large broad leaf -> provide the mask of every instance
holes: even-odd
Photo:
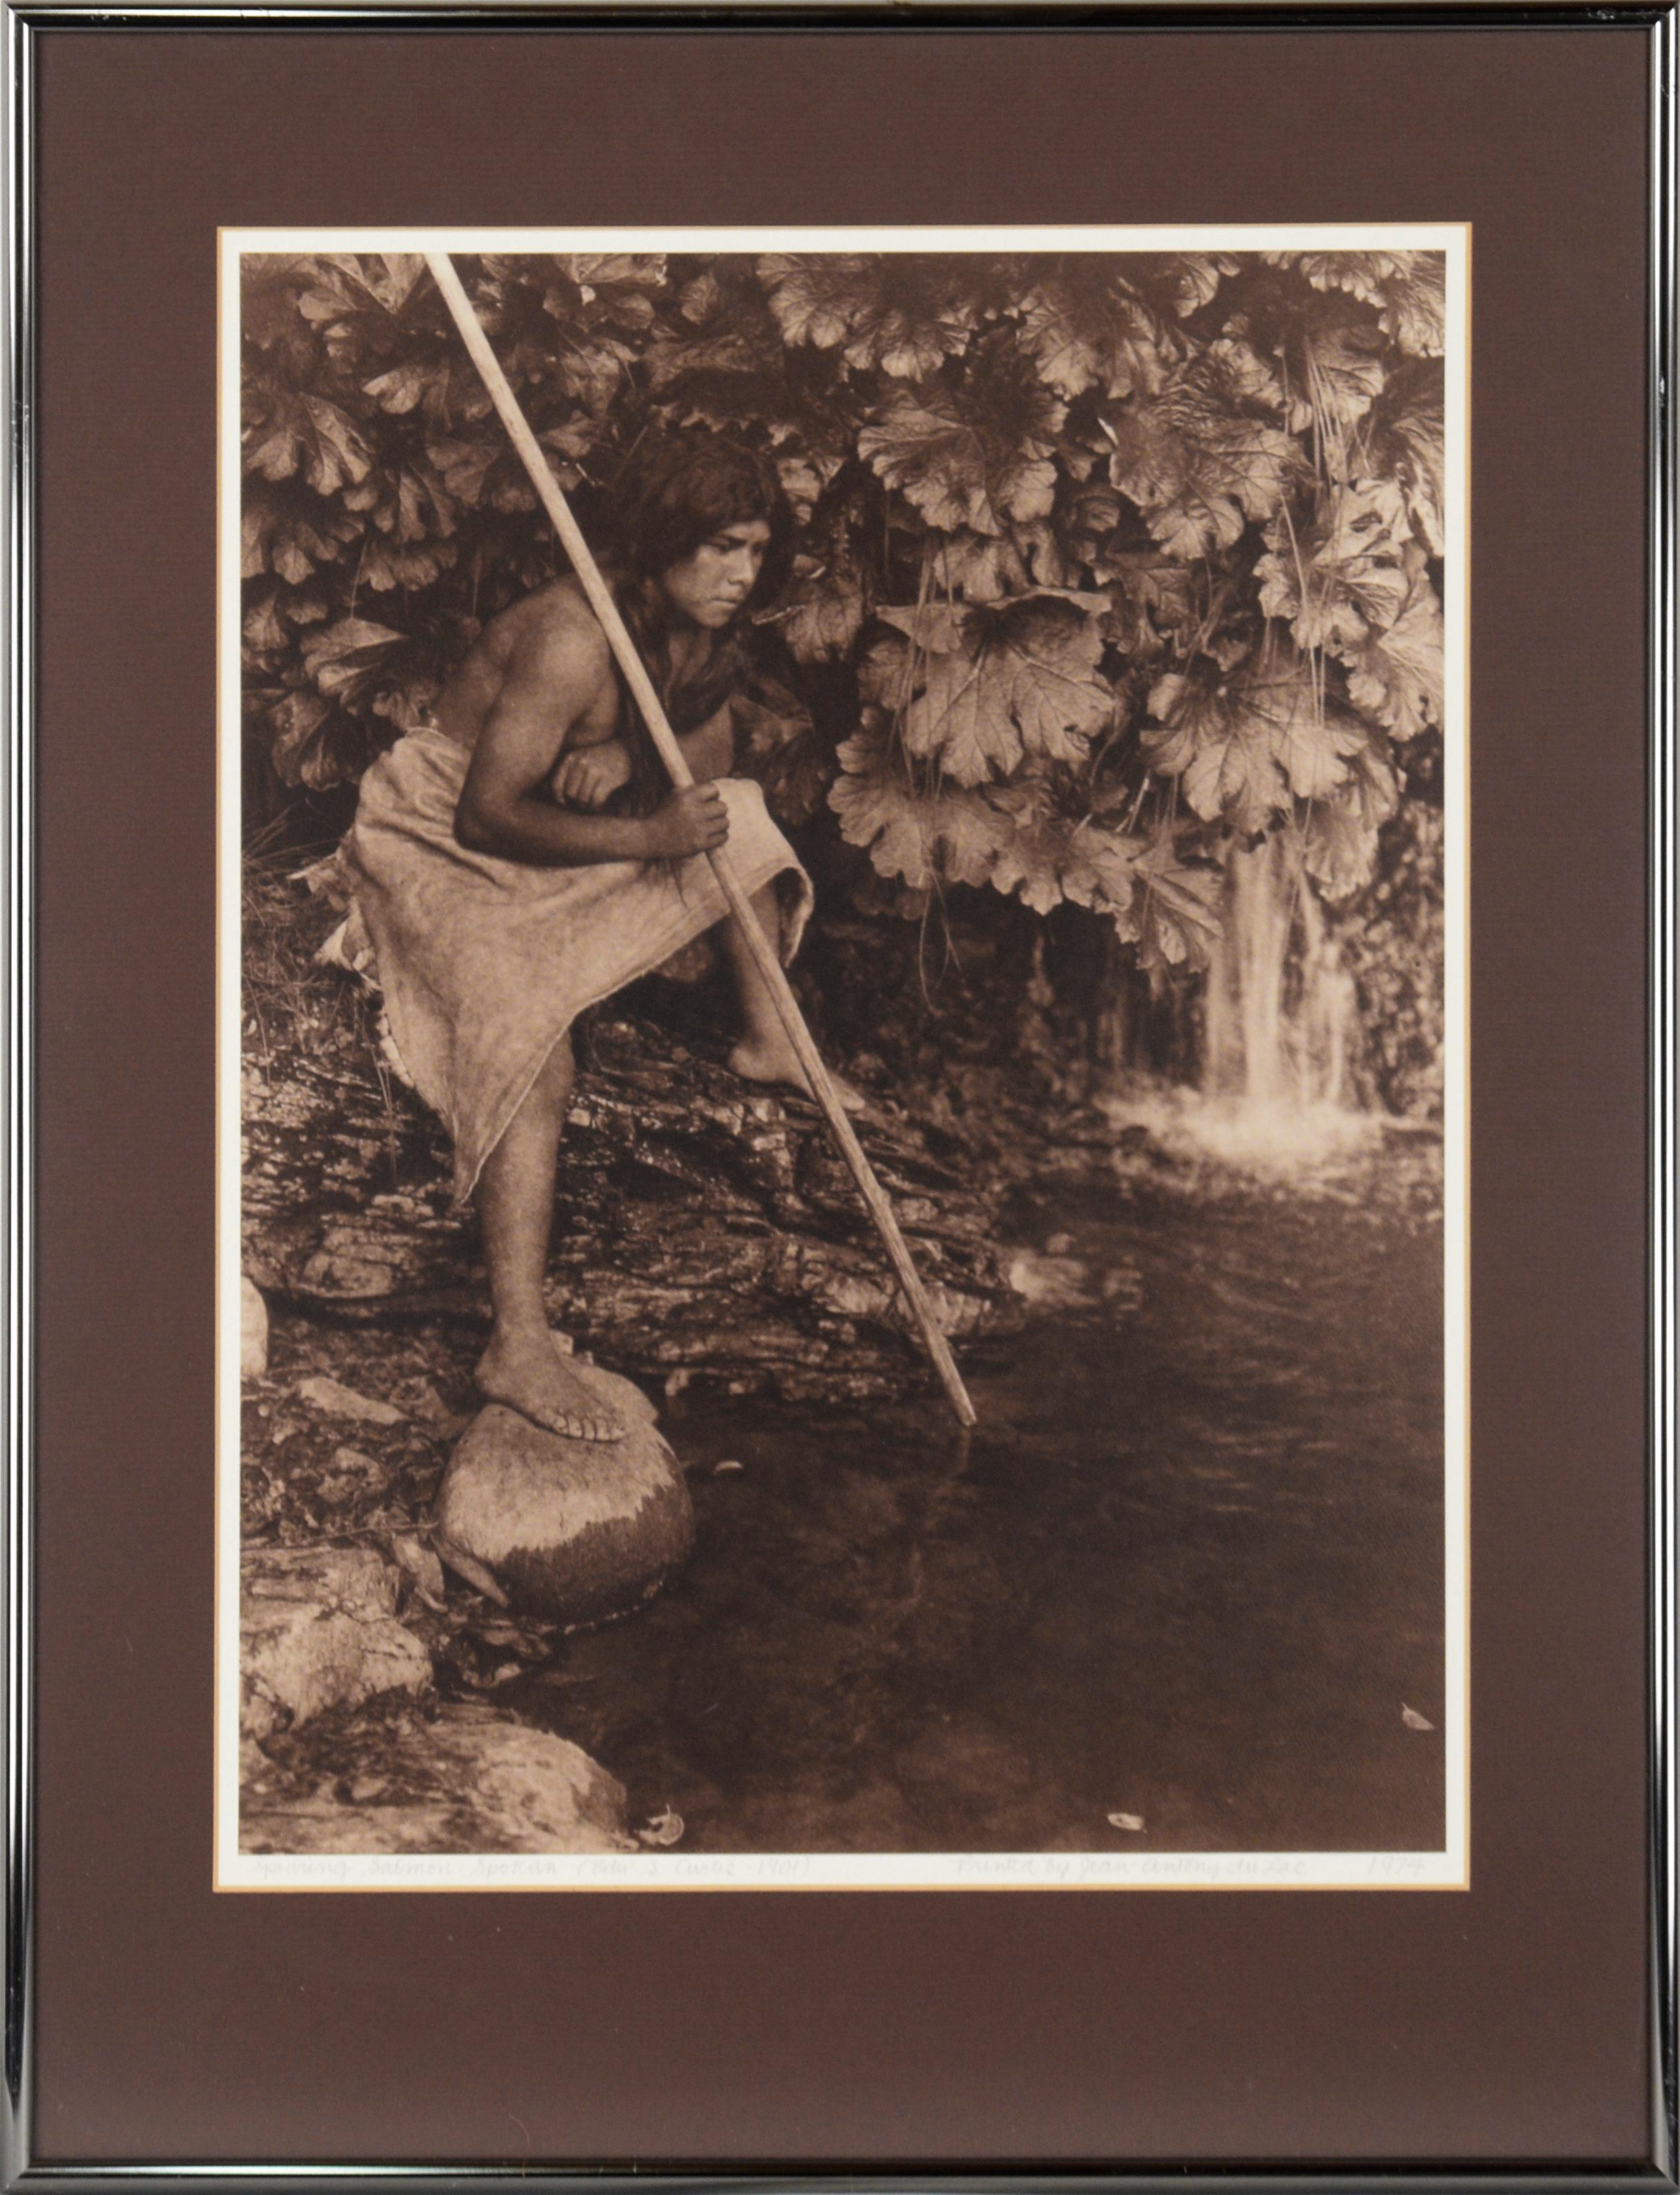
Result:
[[[278,654],[292,643],[292,631],[279,612],[279,588],[268,585],[247,605],[239,630],[249,658],[261,661]]]
[[[442,683],[436,673],[419,671],[400,677],[378,694],[370,704],[372,713],[394,725],[401,732],[413,731],[432,721],[433,712]]]
[[[331,741],[332,712],[320,698],[304,690],[288,694],[268,712],[275,735],[268,754],[271,764],[283,782],[320,790],[338,781],[342,775]]]
[[[304,430],[300,408],[288,405],[275,416],[266,417],[257,427],[246,429],[243,469],[245,474],[256,473],[274,483],[290,478],[297,472],[304,450]]]
[[[1384,302],[1384,282],[1406,271],[1416,253],[1369,251],[1313,252],[1292,250],[1263,251],[1261,257],[1271,264],[1292,267],[1320,291],[1342,291],[1376,308]]]
[[[1365,744],[1365,733],[1325,695],[1310,663],[1285,650],[1273,649],[1234,676],[1168,674],[1155,683],[1148,706],[1163,729],[1146,735],[1145,750],[1158,774],[1179,777],[1195,814],[1247,835],[1264,829],[1290,806],[1291,796],[1314,802],[1332,794],[1348,778],[1348,756]]]
[[[1236,542],[1249,521],[1272,517],[1302,465],[1296,443],[1281,427],[1255,412],[1229,360],[1209,351],[1185,367],[1158,395],[1118,407],[1102,422],[1112,444],[1110,467],[1113,484],[1139,506],[1157,540],[1173,556],[1184,559],[1206,556]]]
[[[735,769],[759,782],[772,813],[786,824],[803,824],[818,811],[834,769],[830,756],[816,736],[809,712],[794,692],[782,683],[760,677],[748,690],[736,694],[730,704],[735,737]]]
[[[1029,780],[994,792],[987,797],[994,808],[1009,817],[1013,831],[994,865],[990,879],[996,890],[1015,893],[1033,911],[1047,914],[1065,898],[1111,918],[1123,936],[1132,941],[1137,934],[1133,918],[1136,861],[1145,844],[1059,808],[1042,781]]]
[[[921,395],[896,389],[863,429],[858,438],[859,452],[888,485],[900,490],[932,526],[950,532],[966,527],[994,536],[1004,527],[994,496],[1013,512],[1048,511],[1054,499],[1054,469],[1046,458],[1016,454],[995,470],[982,429],[959,415],[954,396],[935,387]]]
[[[1435,361],[1419,361],[1396,371],[1373,410],[1365,431],[1365,449],[1371,470],[1396,479],[1404,494],[1414,532],[1433,556],[1442,556],[1445,548],[1446,468],[1444,441],[1444,395],[1441,367]]]
[[[1073,827],[1063,860],[1062,881],[1065,896],[1076,903],[1110,916],[1123,939],[1134,942],[1138,935],[1135,904],[1138,878],[1137,863],[1145,843],[1086,818]]]
[[[1328,798],[1348,780],[1348,757],[1364,748],[1366,735],[1327,694],[1309,666],[1297,662],[1280,664],[1245,681],[1243,689],[1244,705],[1255,719],[1267,726],[1273,752],[1296,796],[1309,802]]]
[[[663,391],[690,375],[704,373],[760,373],[776,370],[776,353],[737,329],[726,329],[713,335],[696,336],[677,330],[661,334],[644,353],[649,385],[655,391]]]
[[[1383,387],[1386,376],[1380,337],[1346,307],[1334,308],[1328,302],[1303,325],[1299,341],[1299,390],[1316,418],[1335,434],[1343,434],[1364,418]]]
[[[1296,642],[1305,649],[1327,649],[1351,660],[1373,631],[1383,630],[1399,616],[1412,589],[1407,553],[1412,532],[1403,493],[1394,481],[1364,479],[1331,487],[1312,521],[1296,527],[1284,513],[1267,529],[1268,552],[1257,563],[1261,605],[1267,616],[1289,619]]]
[[[1347,652],[1349,698],[1399,740],[1410,740],[1442,718],[1444,636],[1440,608],[1426,575],[1420,570],[1412,573],[1412,588],[1398,616],[1388,627],[1370,630],[1358,645]]]
[[[919,792],[892,758],[891,736],[884,723],[871,713],[862,731],[839,748],[840,775],[828,792],[828,801],[849,843],[869,849],[872,862],[880,875],[901,879],[914,890],[925,890],[941,878],[977,885],[989,881],[994,864],[1013,836],[1013,824],[978,792],[945,791],[934,795]]]
[[[1288,789],[1273,750],[1269,725],[1248,708],[1239,691],[1173,672],[1157,681],[1149,695],[1149,712],[1164,729],[1146,736],[1146,750],[1157,773],[1180,778],[1191,808],[1205,821],[1221,821],[1244,834],[1261,831],[1288,803]]]
[[[410,360],[361,383],[365,393],[373,397],[384,411],[394,415],[404,415],[414,410],[429,390],[448,380],[448,366]]]
[[[796,560],[793,579],[776,608],[765,614],[761,622],[776,626],[797,660],[806,664],[848,659],[861,629],[866,611],[861,576],[852,558],[850,543],[843,527],[830,537],[826,562],[808,555]]]
[[[945,359],[966,349],[977,318],[960,263],[916,254],[764,255],[757,263],[772,312],[787,343],[840,350],[847,365],[861,372],[878,368],[894,377],[918,381],[936,372]]]
[[[453,501],[471,508],[486,500],[486,484],[494,469],[506,464],[508,454],[505,441],[488,432],[470,441],[450,437],[437,437],[428,441],[426,454]]]
[[[1424,252],[1409,255],[1411,264],[1402,272],[1385,280],[1383,305],[1380,315],[1382,325],[1403,350],[1414,356],[1435,358],[1443,355],[1446,341],[1445,256],[1440,253]]]
[[[358,425],[340,406],[326,398],[305,391],[294,400],[286,400],[263,426],[248,432],[244,469],[274,482],[299,474],[319,495],[328,496],[366,477],[373,460]]]
[[[1105,627],[1110,637],[1134,661],[1147,663],[1161,656],[1169,646],[1181,656],[1190,654],[1193,637],[1202,621],[1202,608],[1194,568],[1158,552],[1128,552],[1113,560],[1111,606]]]
[[[425,543],[452,535],[455,529],[456,516],[453,503],[428,467],[403,466],[373,505],[373,519],[379,530],[401,544]]]
[[[1211,947],[1221,930],[1222,873],[1182,859],[1170,834],[1162,833],[1134,861],[1140,964],[1153,974],[1181,967],[1205,968]]]
[[[418,253],[384,252],[378,256],[384,274],[372,276],[371,285],[391,312],[401,311],[428,271],[424,256]]]
[[[782,372],[783,343],[759,287],[740,262],[726,274],[711,268],[688,282],[678,295],[678,312],[657,325],[643,355],[649,385],[657,393],[693,373]]]
[[[1112,720],[1114,691],[1097,671],[1105,642],[1092,610],[1059,598],[1034,595],[996,608],[933,604],[877,613],[902,635],[878,642],[859,671],[865,695],[897,714],[907,752],[937,762],[942,773],[967,786],[1007,775],[1028,754],[1047,762],[1082,762],[1091,737]]]
[[[1375,869],[1380,827],[1394,813],[1398,804],[1398,788],[1394,769],[1373,740],[1368,739],[1352,757],[1348,781],[1333,801],[1315,804],[1308,820],[1304,845],[1304,863],[1328,898],[1342,900],[1363,889],[1371,880]]]
[[[600,335],[561,340],[552,370],[552,384],[563,395],[583,405],[597,418],[604,416],[621,393],[628,388],[638,353],[633,346],[618,338]]]
[[[362,530],[355,518],[332,505],[295,496],[271,502],[259,492],[248,490],[241,521],[241,577],[251,579],[269,570],[292,585],[309,580],[319,565],[340,562],[349,544],[358,539]],[[307,500],[313,516],[305,516],[297,505]]]
[[[1440,356],[1445,343],[1445,255],[1437,251],[1372,251],[1326,252],[1267,251],[1261,256],[1272,263],[1293,265],[1320,291],[1341,291],[1376,309],[1383,329],[1412,355]]]
[[[994,797],[997,809],[1010,818],[1010,832],[994,865],[990,880],[999,891],[1015,894],[1034,912],[1046,915],[1063,901],[1062,867],[1070,827],[1068,820],[1053,810],[1045,786],[1029,781],[1000,790]]]
[[[1174,311],[1185,318],[1208,306],[1217,294],[1221,278],[1238,272],[1242,262],[1237,256],[1227,253],[1180,252],[1144,256],[1149,272],[1149,286],[1169,296]]]
[[[553,270],[542,288],[542,308],[569,333],[611,331],[633,338],[644,336],[654,320],[656,299],[668,288],[665,254],[574,253],[561,255],[557,262],[534,262]]]
[[[1293,431],[1302,431],[1310,422],[1310,409],[1285,390],[1278,366],[1261,355],[1248,336],[1227,331],[1209,345],[1203,354],[1205,370],[1217,371],[1227,401],[1241,409],[1261,412],[1282,418]]]
[[[1315,809],[1306,831],[1302,858],[1307,869],[1327,899],[1342,901],[1365,888],[1374,871],[1378,843],[1378,832],[1365,823],[1354,807],[1336,802]]]
[[[359,481],[366,476],[372,462],[368,447],[355,422],[338,406],[324,398],[306,394],[302,400],[309,429],[303,467],[304,477],[318,493],[328,496],[349,482]]]
[[[1003,533],[1008,521],[1048,518],[1054,507],[1056,473],[1053,457],[1066,408],[1025,372],[1018,352],[988,338],[960,391],[937,383],[893,390],[864,424],[857,438],[858,451],[887,484],[900,490],[932,526],[950,533],[964,527],[994,537]]]
[[[1207,820],[1222,819],[1240,833],[1263,830],[1285,801],[1284,783],[1266,740],[1240,717],[1229,723],[1223,737],[1210,735],[1202,740],[1182,778],[1186,796],[1195,812]]]
[[[984,679],[979,651],[964,645],[935,648],[896,635],[875,642],[858,670],[860,692],[893,715],[908,752],[924,758],[937,758],[942,772],[969,786],[1009,775],[1023,758],[1021,735],[996,686]]]
[[[456,562],[456,544],[453,540],[440,539],[408,546],[395,545],[373,534],[366,538],[359,569],[361,581],[375,591],[388,592],[401,589],[410,592],[432,585]]]
[[[977,533],[966,528],[950,534],[929,534],[924,545],[926,571],[935,594],[970,602],[990,602],[1026,591],[1031,584],[1025,560],[1012,538]]]
[[[390,649],[401,644],[405,637],[388,627],[353,616],[309,636],[303,644],[303,659],[307,674],[320,694],[351,709],[371,697],[382,660]]]
[[[774,459],[780,484],[799,524],[809,526],[817,504],[840,468],[840,457],[830,453],[788,446],[777,452]]]
[[[1116,398],[1155,391],[1183,354],[1183,341],[1145,300],[1124,272],[1124,264],[1103,255],[1065,255],[1029,290],[1021,308],[1021,339],[1047,383],[1064,398],[1073,399],[1088,389]]]

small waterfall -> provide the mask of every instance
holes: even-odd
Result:
[[[1139,1121],[1169,1146],[1254,1173],[1299,1175],[1342,1158],[1380,1132],[1376,1119],[1357,1111],[1352,1079],[1360,1030],[1355,989],[1296,845],[1287,834],[1279,834],[1254,849],[1234,848],[1227,861],[1222,925],[1201,994],[1199,1074],[1192,1084],[1171,1086],[1123,1074],[1101,1103],[1117,1126]]]
[[[1250,1174],[1300,1176],[1342,1161],[1381,1138],[1381,1116],[1361,1110],[1357,1085],[1362,1040],[1355,984],[1293,837],[1283,832],[1251,848],[1236,846],[1227,856],[1221,930],[1201,985],[1177,987],[1156,1000],[1139,977],[1114,976],[1095,1065],[1100,1081],[1093,1099],[1117,1128],[1138,1124],[1183,1155],[1208,1157]]]
[[[1227,861],[1223,931],[1212,955],[1205,990],[1203,1094],[1231,1107],[1261,1116],[1344,1110],[1349,1099],[1350,1046],[1358,1028],[1353,987],[1293,841],[1280,833],[1252,850],[1235,848]]]

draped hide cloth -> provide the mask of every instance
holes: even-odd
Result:
[[[363,776],[357,815],[337,867],[354,904],[339,954],[377,977],[393,1043],[415,1088],[442,1118],[453,1139],[455,1198],[469,1199],[483,1166],[577,1014],[656,967],[728,913],[721,890],[704,856],[676,861],[623,861],[543,867],[465,849],[454,838],[454,814],[470,758],[466,749],[430,724],[407,735]],[[728,851],[747,892],[779,879],[782,959],[794,958],[812,905],[811,884],[750,780],[717,780],[730,816]]]

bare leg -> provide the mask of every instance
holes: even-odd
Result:
[[[748,944],[732,917],[718,925],[717,933],[736,981],[744,1033],[730,1053],[730,1064],[736,1073],[750,1080],[788,1084],[811,1096],[809,1082],[777,1013],[771,992],[756,966]],[[780,951],[782,910],[773,879],[751,896],[753,915],[773,950]],[[830,1078],[848,1111],[863,1110],[863,1097],[830,1070]]]
[[[611,1441],[622,1437],[624,1428],[617,1415],[582,1380],[558,1349],[548,1325],[542,1292],[551,1225],[557,1148],[570,1097],[574,1072],[569,1040],[563,1038],[485,1166],[480,1184],[480,1211],[494,1321],[492,1339],[476,1369],[477,1384],[486,1397],[510,1406],[549,1431],[587,1441]]]

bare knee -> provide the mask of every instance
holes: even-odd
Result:
[[[782,922],[782,902],[778,880],[771,879],[750,896],[750,904],[759,925],[766,937],[780,949]]]
[[[553,1106],[563,1106],[569,1101],[575,1078],[574,1057],[570,1036],[569,1032],[562,1035],[550,1051],[533,1086],[532,1095]]]
[[[574,1063],[569,1035],[563,1035],[548,1054],[515,1115],[512,1125],[523,1128],[540,1126],[557,1128],[563,1120],[574,1080]]]

